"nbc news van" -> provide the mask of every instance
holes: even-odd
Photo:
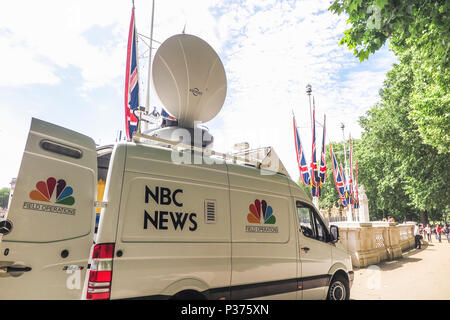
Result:
[[[143,143],[125,142],[97,148],[91,138],[67,129],[33,118],[9,212],[0,229],[0,299],[229,299],[349,299],[353,276],[350,257],[338,241],[338,227],[328,228],[307,196],[288,176],[281,173],[263,174],[264,169],[228,161],[197,164],[179,164],[172,161],[172,149]],[[100,178],[106,181],[102,202],[97,202],[97,183]],[[102,208],[96,231],[96,206]]]

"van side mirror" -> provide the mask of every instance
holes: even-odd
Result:
[[[331,225],[330,227],[331,241],[333,243],[335,243],[339,241],[339,228],[336,226],[335,225]]]

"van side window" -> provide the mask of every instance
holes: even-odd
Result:
[[[314,221],[312,218],[310,209],[308,207],[300,206],[297,205],[297,211],[301,230],[304,235],[311,238],[316,238],[316,234],[314,225]]]
[[[297,210],[299,221],[300,227],[303,234],[308,237],[316,239],[320,241],[327,242],[329,238],[327,229],[322,221],[318,215],[312,207],[297,200],[296,206],[297,204]]]
[[[327,242],[327,233],[325,228],[316,213],[314,213],[314,217],[317,230],[317,239],[321,241]]]

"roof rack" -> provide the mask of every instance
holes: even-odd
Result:
[[[283,164],[274,150],[273,147],[265,147],[249,150],[244,150],[239,152],[228,154],[215,151],[208,148],[202,148],[173,141],[137,132],[135,132],[133,136],[133,141],[136,143],[146,143],[151,145],[155,145],[154,142],[158,142],[164,146],[176,151],[189,150],[197,152],[222,159],[225,161],[231,161],[232,163],[237,164],[254,167],[261,170],[265,170],[281,174],[290,177],[290,176]],[[149,140],[153,143],[148,143],[144,140]]]

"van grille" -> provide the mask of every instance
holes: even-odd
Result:
[[[216,200],[205,200],[205,223],[216,223]]]

